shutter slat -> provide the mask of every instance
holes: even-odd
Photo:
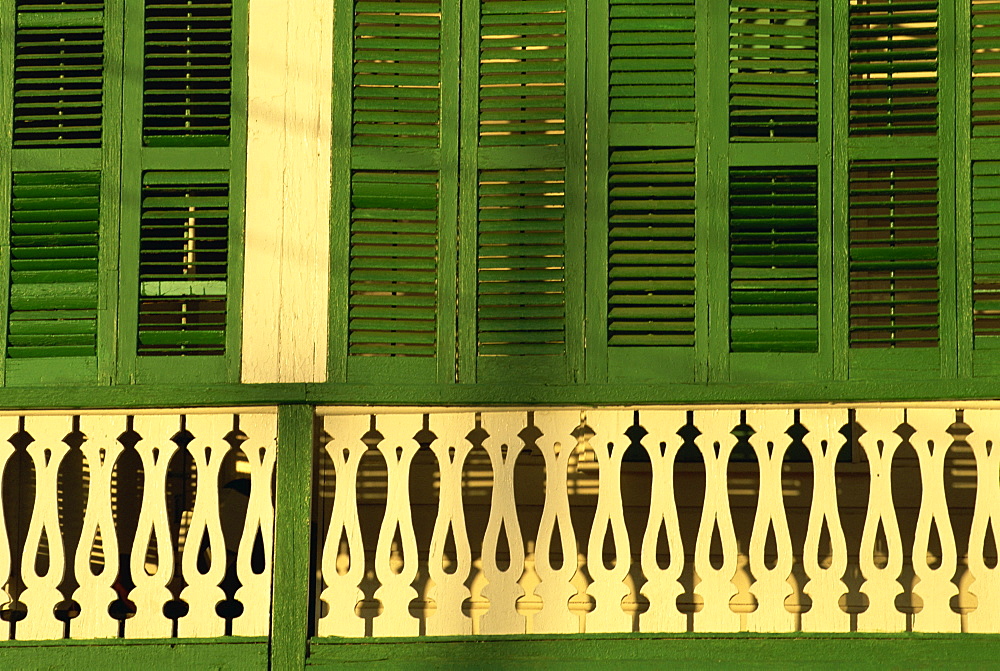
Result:
[[[228,146],[230,138],[232,55],[232,4],[227,2],[207,2],[203,0],[146,0],[145,8],[142,119],[144,144],[148,146]]]
[[[222,170],[199,171],[147,171],[143,173],[139,230],[138,355],[143,356],[166,356],[221,355],[225,350],[229,248],[229,173]]]
[[[861,0],[851,0],[849,38],[849,126],[851,136],[935,135],[937,131],[937,80],[938,58],[937,33],[938,11],[937,2],[901,3],[874,3]]]
[[[13,127],[13,147],[18,148],[62,148],[99,147],[101,143],[101,121],[103,105],[104,33],[104,2],[39,2],[17,2],[14,38]]]
[[[783,167],[743,167],[730,169],[729,199],[729,254],[730,348],[732,352],[816,352],[818,348],[818,231],[817,170],[812,167]]]
[[[937,163],[932,160],[851,161],[849,169],[849,205],[850,347],[858,348],[934,347],[938,342],[939,317],[937,309],[939,295],[937,194]]]
[[[98,250],[100,175],[96,172],[45,172],[41,173],[14,173],[12,183],[10,244],[11,248],[7,357],[12,359],[31,358],[92,357],[96,355],[96,341],[98,298]],[[33,221],[27,230],[15,223],[25,218]],[[81,210],[81,203],[91,206]]]

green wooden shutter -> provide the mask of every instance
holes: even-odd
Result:
[[[588,262],[588,372],[595,381],[690,380],[694,377],[695,345],[704,334],[698,331],[696,315],[696,229],[695,70],[696,12],[693,0],[613,0],[608,4],[590,3],[589,87]]]
[[[438,0],[402,0],[375,2],[342,0],[337,7],[334,107],[334,151],[347,150],[334,164],[334,220],[333,269],[347,267],[348,273],[334,272],[334,299],[332,310],[336,324],[346,312],[346,342],[332,341],[333,378],[368,381],[386,376],[413,382],[453,381],[455,377],[454,345],[455,317],[454,275],[457,192],[457,83],[458,9]],[[451,62],[445,68],[442,54],[451,53]]]
[[[848,249],[848,326],[846,334],[850,378],[923,377],[931,371],[953,376],[956,359],[953,238],[952,131],[948,122],[954,117],[952,96],[939,94],[939,74],[950,70],[948,45],[952,4],[925,0],[913,2],[852,2],[847,13],[846,137],[842,135],[846,150],[839,153],[842,180],[838,185],[847,195],[841,221]]]
[[[817,169],[813,167],[783,167],[731,167],[729,193],[730,295],[730,335],[732,352],[818,352],[818,307],[819,285],[818,250]]]
[[[239,357],[241,249],[245,114],[236,115],[234,103],[245,90],[246,5],[239,3],[198,0],[147,0],[129,4],[126,11],[126,63],[142,63],[142,86],[125,89],[122,194],[123,229],[121,319],[121,371],[124,378],[142,382],[164,381],[191,372],[211,381],[235,380]]]
[[[766,139],[779,137],[816,139],[818,122],[818,9],[816,0],[790,0],[779,2],[752,0],[734,0],[730,5],[730,90],[730,138],[743,140]]]
[[[714,154],[711,159],[727,171],[727,241],[712,250],[711,264],[725,264],[712,294],[727,299],[714,307],[720,317],[726,310],[728,378],[737,381],[822,378],[831,375],[831,353],[829,348],[832,271],[829,255],[831,230],[821,212],[829,207],[831,170],[826,149],[831,137],[829,91],[822,88],[822,74],[830,71],[831,49],[823,37],[829,34],[830,11],[815,0],[735,0],[728,8],[728,47],[725,88],[728,116],[725,127],[713,126],[712,133],[729,138],[728,152]],[[725,370],[715,369],[712,377],[727,377]]]
[[[463,34],[462,235],[461,290],[465,296],[459,325],[476,324],[460,341],[460,379],[486,381],[518,379],[529,381],[570,381],[583,365],[583,237],[584,47],[585,5],[579,0],[468,0],[463,6],[463,24],[477,29]]]
[[[114,260],[117,252],[116,233],[117,136],[109,131],[117,118],[111,101],[116,97],[120,22],[117,5],[93,0],[20,0],[6,4],[0,24],[0,48],[5,69],[0,100],[8,101],[2,141],[7,149],[0,153],[0,209],[7,218],[2,244],[9,253],[4,275],[6,314],[4,333],[4,372],[7,385],[107,381],[114,359],[112,307],[115,293]]]

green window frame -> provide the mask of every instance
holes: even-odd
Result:
[[[214,2],[163,0],[16,0],[0,11],[0,47],[5,71],[0,78],[0,211],[9,223],[0,233],[5,256],[0,280],[5,321],[0,343],[0,368],[6,385],[163,383],[193,375],[210,382],[238,381],[246,125],[247,1]]]

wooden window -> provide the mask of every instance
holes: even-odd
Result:
[[[11,151],[0,153],[0,208],[9,223],[2,233],[11,250],[2,284],[7,317],[3,343],[4,376],[8,384],[165,381],[196,369],[203,380],[234,380],[238,363],[239,297],[241,218],[242,174],[245,125],[239,100],[245,88],[246,3],[164,0],[19,0],[4,8],[0,23],[5,62],[12,69],[0,77],[5,114],[0,139]]]

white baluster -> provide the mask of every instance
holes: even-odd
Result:
[[[271,485],[273,477],[276,454],[276,414],[247,414],[238,416],[240,429],[248,438],[239,446],[247,460],[250,477],[250,492],[244,528],[238,548],[236,570],[241,586],[234,596],[243,606],[243,613],[233,620],[232,633],[236,636],[264,636],[268,634],[270,612],[274,514]],[[263,566],[260,573],[255,573],[251,562],[258,532],[263,544]]]
[[[796,627],[795,615],[785,608],[784,601],[794,590],[787,580],[791,574],[793,560],[792,545],[785,512],[781,478],[784,456],[792,440],[786,431],[795,423],[793,410],[747,410],[745,422],[756,431],[749,439],[759,464],[760,486],[756,513],[749,548],[749,563],[755,581],[748,590],[757,598],[757,609],[747,615],[748,631],[769,632],[793,632]],[[777,558],[774,568],[768,568],[765,559],[765,551],[769,530],[776,540]]]
[[[545,498],[534,552],[535,570],[541,580],[533,592],[542,599],[542,608],[532,616],[532,633],[578,633],[580,629],[580,616],[570,611],[569,600],[579,592],[571,581],[578,571],[577,544],[570,511],[567,482],[569,461],[580,441],[571,434],[582,424],[580,411],[535,411],[534,424],[543,434],[535,443],[543,457],[545,466]],[[551,553],[552,538],[558,526],[561,558],[559,568],[553,568]]]
[[[643,443],[650,457],[652,484],[649,516],[642,541],[641,566],[647,580],[640,592],[649,600],[649,609],[639,617],[639,629],[643,632],[684,632],[687,627],[687,616],[677,609],[677,598],[683,591],[680,579],[685,563],[683,543],[680,531],[674,488],[674,466],[677,454],[683,444],[683,438],[676,432],[686,424],[686,412],[674,410],[645,410],[640,412],[640,423],[648,432]],[[669,560],[666,568],[661,568],[657,559],[657,546],[661,527],[665,533]]]
[[[64,547],[59,525],[58,502],[58,473],[60,464],[70,449],[63,440],[72,430],[71,418],[63,416],[35,416],[25,418],[25,429],[34,439],[26,450],[35,467],[35,496],[31,519],[22,556],[22,579],[26,587],[19,600],[27,607],[26,617],[16,624],[16,637],[21,640],[59,639],[63,637],[64,623],[54,617],[54,607],[64,599],[58,588],[64,577],[65,569]],[[36,571],[36,560],[42,551],[42,536],[46,539],[47,569],[43,574]]]
[[[866,611],[858,614],[857,623],[858,631],[882,632],[898,632],[906,630],[906,617],[895,606],[895,598],[904,590],[898,581],[902,567],[903,549],[892,496],[891,477],[892,459],[902,439],[894,432],[903,421],[903,410],[887,409],[858,409],[855,420],[866,430],[859,440],[869,462],[871,484],[867,512],[860,550],[860,567],[865,580],[860,590],[869,597],[869,605]],[[882,569],[876,565],[874,559],[877,531],[881,523],[886,541],[888,557],[886,566]]]
[[[479,628],[481,634],[509,634],[524,633],[526,628],[525,616],[517,612],[517,600],[525,594],[519,582],[524,570],[525,551],[516,510],[514,473],[517,459],[525,445],[518,435],[525,427],[525,413],[483,412],[481,418],[481,426],[489,435],[482,444],[489,457],[494,475],[490,512],[482,547],[482,570],[487,583],[482,589],[482,595],[489,600],[489,609],[481,616]],[[509,551],[509,566],[503,570],[498,567],[497,552],[501,528],[505,534]]]
[[[6,606],[11,603],[13,598],[11,593],[10,576],[12,565],[12,559],[9,539],[5,522],[0,524],[0,587],[0,598],[2,602],[0,606]],[[2,483],[5,470],[10,458],[16,452],[13,446],[8,439],[19,431],[19,419],[15,416],[0,416],[0,483]],[[5,520],[5,513],[3,503],[3,492],[0,490],[0,521]],[[0,633],[0,641],[9,638],[9,627],[4,627]]]
[[[370,415],[346,416],[324,416],[324,430],[331,437],[325,448],[334,466],[336,486],[330,520],[322,557],[322,576],[326,586],[321,593],[321,600],[327,604],[327,613],[319,620],[318,631],[320,636],[362,637],[365,632],[365,622],[354,612],[363,595],[360,586],[365,570],[365,558],[358,512],[357,487],[358,465],[368,447],[361,439],[370,429]],[[340,540],[346,539],[346,554],[341,555]]]
[[[467,437],[475,427],[475,414],[468,413],[443,413],[430,415],[430,429],[436,436],[430,447],[437,459],[439,466],[439,506],[429,550],[428,572],[433,584],[429,595],[436,603],[436,611],[426,620],[427,635],[467,635],[472,633],[472,618],[463,612],[463,603],[471,595],[466,583],[472,567],[472,558],[462,499],[462,478],[464,463],[473,446]],[[445,549],[450,532],[454,540],[455,554],[451,572],[446,571]]]
[[[907,411],[907,423],[917,431],[909,440],[918,455],[922,493],[911,560],[914,572],[919,581],[912,591],[923,600],[923,609],[913,615],[912,631],[937,632],[961,632],[961,616],[950,608],[950,599],[959,593],[958,587],[952,582],[957,566],[957,550],[950,518],[944,483],[945,456],[954,438],[946,431],[956,420],[955,410],[939,409],[916,409]],[[930,534],[932,523],[936,528],[941,548],[940,564],[935,570],[928,561]]]
[[[706,475],[705,500],[698,532],[695,551],[695,570],[700,581],[694,591],[703,598],[703,609],[694,615],[695,632],[732,632],[740,629],[740,616],[730,608],[730,601],[737,591],[733,581],[737,567],[738,547],[732,520],[728,491],[727,467],[731,453],[736,444],[736,438],[731,432],[740,422],[740,413],[736,410],[695,411],[695,424],[701,433],[695,440],[703,456]],[[717,527],[723,553],[721,569],[713,568],[711,561],[711,542]]]
[[[77,547],[74,568],[79,586],[72,597],[80,606],[80,615],[70,623],[72,638],[109,638],[118,636],[119,622],[110,616],[108,608],[118,597],[112,586],[119,572],[119,553],[111,500],[111,482],[115,465],[123,450],[117,439],[126,429],[124,416],[83,416],[80,420],[80,429],[87,439],[80,448],[86,460],[90,479],[81,538]],[[98,574],[93,573],[91,559],[93,549],[99,538],[102,550],[103,564]]]
[[[843,579],[848,561],[846,541],[841,522],[836,483],[836,469],[837,457],[847,438],[838,432],[847,422],[847,409],[801,410],[800,422],[809,432],[802,438],[812,458],[814,474],[812,500],[803,555],[803,567],[809,579],[802,589],[812,600],[811,608],[801,615],[802,631],[813,631],[850,632],[850,615],[840,605],[840,599],[848,591]],[[825,523],[830,543],[830,565],[822,568],[819,559],[819,546]]]
[[[595,609],[586,616],[585,625],[587,632],[619,632],[632,631],[632,617],[622,609],[622,601],[630,590],[624,583],[631,564],[630,545],[625,523],[621,491],[621,462],[631,440],[624,433],[632,424],[632,413],[618,410],[603,411],[587,410],[586,423],[597,434],[588,438],[599,465],[599,483],[597,507],[588,545],[588,570],[593,580],[586,592],[596,600]],[[610,530],[615,552],[612,568],[607,569],[603,555],[606,535]]]
[[[130,559],[131,576],[135,586],[129,596],[136,606],[136,615],[126,621],[126,638],[166,638],[172,636],[173,622],[164,615],[163,606],[173,597],[167,587],[174,575],[174,546],[172,540],[166,501],[166,482],[170,462],[179,447],[171,439],[180,431],[180,418],[176,415],[137,415],[133,421],[133,429],[141,438],[134,448],[142,461],[143,475],[143,493],[140,513]],[[156,562],[153,566],[147,560],[149,549],[154,543],[156,550]]]
[[[376,549],[375,563],[376,575],[381,585],[374,595],[382,603],[383,611],[373,621],[373,634],[380,637],[399,636],[415,636],[419,634],[419,620],[409,613],[409,603],[419,595],[412,585],[417,575],[419,561],[415,534],[412,522],[409,488],[410,471],[413,459],[420,447],[414,437],[422,428],[423,416],[418,414],[399,415],[387,414],[376,417],[377,429],[383,437],[377,447],[386,462],[388,476],[386,510],[379,533]],[[393,542],[398,528],[401,547],[395,549],[402,554],[401,566],[396,570],[397,557],[393,553]]]
[[[977,480],[976,498],[968,549],[968,566],[973,579],[968,591],[977,597],[978,605],[967,617],[967,631],[974,633],[1000,633],[1000,564],[993,556],[993,567],[988,567],[985,560],[986,536],[988,528],[993,536],[993,547],[1000,549],[1000,410],[965,410],[964,420],[973,430],[967,439],[976,458]]]
[[[182,554],[182,570],[187,585],[181,593],[181,599],[189,605],[189,612],[178,621],[178,637],[211,637],[225,635],[225,620],[217,615],[216,606],[226,598],[220,584],[225,574],[227,557],[224,537],[221,524],[219,501],[219,473],[226,455],[231,448],[224,438],[233,428],[233,415],[186,415],[186,428],[194,437],[187,447],[196,466],[196,491],[194,507]],[[201,573],[198,568],[198,561],[203,540],[207,536],[208,541],[207,572]]]

